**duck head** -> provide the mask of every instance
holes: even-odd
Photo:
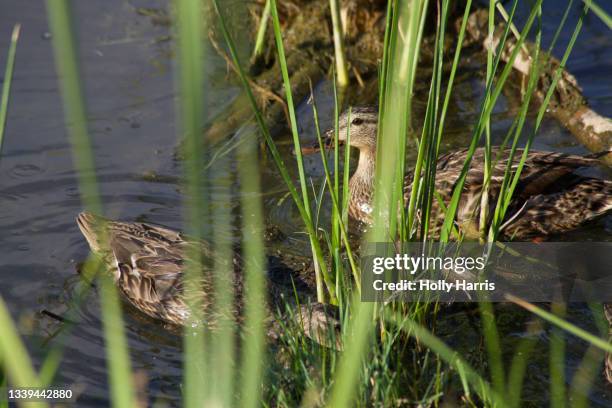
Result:
[[[378,110],[374,107],[355,107],[342,113],[339,118],[338,123],[338,140],[341,145],[346,143],[348,138],[351,147],[359,148],[359,151],[372,153],[376,151],[376,146],[378,115]],[[325,149],[333,149],[334,143],[334,127],[324,133],[322,141]],[[302,148],[302,152],[307,154],[320,150],[317,140],[315,143],[310,145],[306,145]]]
[[[363,150],[375,151],[376,147],[378,116],[377,108],[371,107],[355,107],[349,111],[345,111],[339,118],[338,129],[338,141],[345,144],[348,138],[350,146]],[[326,139],[330,139],[333,146],[334,134],[334,129],[332,128],[326,132]]]

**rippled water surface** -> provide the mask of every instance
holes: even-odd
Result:
[[[63,315],[82,282],[76,270],[89,251],[73,220],[81,207],[71,153],[66,134],[43,2],[3,0],[0,5],[0,62],[4,60],[13,23],[22,22],[7,131],[0,161],[0,289],[37,365],[50,345],[60,341],[67,347],[57,383],[71,384],[82,393],[79,406],[108,406],[108,390],[98,298],[94,290],[77,310],[76,325],[66,339],[56,335],[63,324],[50,315]],[[183,197],[179,183],[180,163],[175,160],[177,137],[173,83],[173,45],[168,28],[137,12],[138,7],[165,8],[167,1],[92,0],[74,3],[89,113],[89,127],[95,150],[96,168],[106,215],[118,219],[149,221],[180,229]],[[128,307],[126,322],[134,368],[146,373],[152,400],[177,401],[180,395],[181,353],[179,336]],[[576,76],[591,105],[604,116],[612,117],[612,36],[596,16],[589,16],[567,67]],[[267,219],[287,233],[297,252],[304,246],[300,221],[270,160],[262,164]],[[449,119],[448,145],[462,145],[468,139],[482,89],[482,80],[471,76],[459,82]],[[213,54],[208,60],[212,70],[206,92],[209,98],[208,117],[214,117],[239,91],[227,83],[225,62]],[[581,153],[586,152],[564,128],[548,118],[536,143],[536,148]],[[493,116],[495,138],[500,141],[518,108],[503,99]],[[611,217],[576,235],[576,239],[609,240],[612,224]],[[318,85],[317,94],[325,125],[330,124],[332,94],[327,83]],[[547,390],[547,360],[533,362],[530,380]],[[545,14],[545,39],[550,40],[563,9],[552,7]],[[598,382],[591,398],[594,404],[604,406],[612,403],[610,388]],[[569,339],[568,352],[569,370],[574,369],[585,348],[584,343]],[[313,137],[309,106],[303,104],[299,110],[304,137]],[[307,173],[318,183],[322,173],[319,157],[306,158]],[[592,331],[589,314],[579,309],[573,318]],[[509,327],[508,339],[522,335],[523,326]],[[609,170],[595,169],[596,174],[609,178]],[[291,163],[289,144],[281,149]],[[569,33],[561,36],[561,47],[569,40]],[[212,196],[213,206],[216,198],[213,178]],[[451,320],[449,328],[463,323]],[[569,18],[578,16],[576,7]]]

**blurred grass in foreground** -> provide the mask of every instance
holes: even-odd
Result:
[[[360,302],[359,283],[360,270],[347,236],[346,205],[349,155],[346,149],[344,168],[340,170],[337,131],[333,174],[324,159],[325,181],[334,207],[331,238],[315,222],[314,213],[322,198],[308,189],[300,151],[300,143],[276,0],[269,0],[266,6],[272,19],[276,48],[284,83],[299,176],[299,188],[295,186],[253,96],[246,71],[238,55],[221,1],[176,0],[177,74],[179,136],[187,140],[184,174],[187,197],[184,212],[186,231],[196,239],[210,239],[216,251],[215,259],[203,259],[197,250],[187,255],[186,290],[196,292],[205,266],[212,267],[212,275],[232,273],[223,262],[233,255],[232,246],[222,238],[231,230],[232,219],[227,200],[211,208],[207,192],[208,174],[203,163],[209,148],[201,137],[206,105],[205,80],[209,67],[204,33],[217,18],[228,49],[253,110],[255,122],[303,220],[317,268],[317,299],[339,305],[346,351],[329,350],[305,340],[297,318],[289,312],[274,357],[265,344],[265,258],[257,144],[250,123],[239,130],[241,138],[236,157],[241,161],[237,174],[241,191],[242,252],[245,286],[245,325],[239,329],[231,318],[222,319],[219,330],[210,333],[202,322],[207,311],[198,299],[192,299],[192,324],[184,328],[184,352],[183,405],[190,406],[326,405],[335,407],[400,403],[440,406],[450,389],[460,390],[462,401],[469,405],[519,406],[530,355],[537,341],[529,338],[519,342],[509,367],[502,357],[502,347],[492,305],[482,304],[480,310],[490,373],[474,365],[438,338],[431,322],[435,320],[440,305],[406,304],[377,305]],[[374,208],[375,226],[365,239],[374,241],[427,239],[428,224],[429,215],[434,198],[435,166],[444,133],[445,121],[472,1],[467,1],[449,76],[444,78],[445,40],[451,1],[440,1],[430,89],[420,138],[417,142],[411,131],[418,127],[411,115],[412,97],[422,36],[428,10],[435,5],[427,0],[391,0],[388,7],[384,52],[381,64],[378,153]],[[89,211],[102,212],[95,176],[95,167],[89,136],[69,1],[48,0],[47,5],[69,139],[72,145],[83,205]],[[589,403],[583,391],[593,384],[600,356],[595,348],[611,351],[610,343],[580,329],[557,316],[511,299],[560,329],[551,340],[551,375],[565,372],[564,331],[580,337],[590,346],[570,387],[551,379],[551,406],[564,406],[569,394],[581,405]],[[100,292],[112,405],[120,407],[135,407],[129,354],[117,292],[109,280],[103,278]],[[487,150],[490,146],[490,115],[510,73],[512,62],[537,21],[534,61],[540,61],[538,53],[541,45],[541,0],[535,0],[521,32],[516,37],[517,46],[503,69],[498,52],[488,54],[484,96],[469,147],[471,155],[484,137]],[[1,298],[0,303],[0,360],[9,384],[33,386],[40,381]],[[494,241],[519,176],[510,171],[510,158],[500,199],[495,208],[485,208],[483,217],[492,210],[495,222],[482,238]],[[506,137],[514,152],[522,134],[537,79],[538,67],[535,63],[521,108]],[[448,208],[442,240],[458,238],[453,221],[470,156]],[[412,193],[406,200],[403,193],[407,149],[415,140],[417,152]],[[220,284],[215,286],[213,310],[224,311],[234,306],[232,288]],[[537,112],[537,117],[525,147],[530,148],[560,74],[559,70]],[[589,6],[587,1],[563,56],[561,66],[565,66]],[[229,173],[222,187],[228,194],[234,181],[229,170],[229,156],[223,158],[215,171]],[[502,49],[509,35],[518,2],[513,1],[498,49]],[[489,30],[493,29],[497,2],[490,3]],[[486,163],[485,186],[495,159],[489,155]],[[551,51],[565,21],[571,2],[554,37]],[[9,100],[3,94],[0,114],[5,115]],[[318,111],[312,106],[319,138]],[[336,102],[336,128],[340,108]],[[336,18],[334,30],[341,29]]]

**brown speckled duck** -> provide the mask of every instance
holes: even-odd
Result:
[[[581,167],[601,164],[595,156],[582,156],[540,151],[529,151],[527,158],[500,233],[502,238],[519,240],[539,239],[573,230],[590,221],[602,216],[612,210],[612,181],[578,175],[575,170]],[[371,203],[374,184],[378,111],[372,107],[355,107],[350,112],[350,145],[360,150],[357,167],[349,182],[349,215],[354,219],[371,224]],[[456,224],[466,237],[477,237],[483,177],[484,151],[481,147],[474,154],[467,176],[462,197],[456,213]],[[442,155],[437,162],[436,189],[445,203],[449,202],[456,182],[461,172],[467,153],[467,148]],[[509,151],[493,147],[492,158],[499,157],[493,169],[489,190],[489,203],[494,209],[502,182]],[[434,238],[439,235],[444,217],[437,200],[433,200],[431,234]],[[339,142],[346,142],[349,115],[346,111],[339,117]],[[413,175],[409,174],[405,181],[405,197],[408,202]],[[326,133],[326,144],[331,147],[334,133],[332,129]],[[515,156],[516,164],[520,161],[522,150],[518,149]]]
[[[112,221],[90,213],[82,212],[77,216],[77,223],[93,252],[101,257],[123,297],[134,307],[152,318],[176,325],[184,325],[191,313],[184,297],[184,281],[185,254],[195,250],[199,250],[204,260],[211,260],[214,252],[206,241],[197,242],[185,238],[183,234],[161,226],[146,223]],[[285,304],[290,304],[295,297],[294,286],[298,291],[301,304],[292,315],[298,322],[307,336],[322,345],[340,348],[339,323],[335,315],[336,311],[333,306],[308,301],[310,294],[300,290],[300,283],[275,282],[273,278],[267,280],[269,307],[283,311]],[[227,260],[229,268],[235,272],[226,277],[234,291],[236,301],[234,307],[227,311],[213,310],[213,276],[218,279],[218,274],[204,273],[197,295],[200,299],[205,310],[205,326],[214,330],[222,312],[240,324],[243,312],[243,284],[242,261],[236,253],[232,259]],[[278,259],[270,256],[268,260],[268,277],[281,275],[285,280],[293,272]],[[268,319],[268,335],[274,338],[279,336],[280,327],[271,315]]]

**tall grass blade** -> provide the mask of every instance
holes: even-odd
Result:
[[[256,36],[255,45],[252,54],[251,59],[254,60],[262,54],[264,49],[264,45],[266,33],[270,15],[270,0],[266,0],[266,2],[260,18],[260,22]]]
[[[372,321],[373,303],[362,303],[358,294],[354,293],[352,301],[353,309],[350,321],[343,342],[347,346],[335,370],[334,383],[328,406],[336,408],[353,406],[352,401],[356,397],[355,386],[358,380],[359,374],[362,372],[361,367],[364,356],[368,351],[367,346],[370,340],[370,334],[372,327]]]
[[[53,40],[53,46],[56,68],[60,81],[60,88],[64,105],[65,120],[72,148],[73,156],[77,173],[81,199],[86,209],[99,214],[102,209],[95,174],[95,168],[92,150],[87,128],[87,118],[77,54],[76,40],[69,0],[47,0],[47,12]],[[111,399],[114,406],[133,406],[135,401],[129,354],[118,295],[115,287],[106,276],[102,276],[100,296],[107,358],[109,366],[109,377],[111,389]]]
[[[605,355],[597,346],[590,345],[585,353],[583,358],[575,372],[572,382],[568,399],[571,403],[572,408],[586,408],[592,406],[590,397],[593,386],[596,381],[596,377],[601,375],[600,368]]]
[[[372,231],[374,235],[379,235],[378,239],[373,236],[375,242],[394,237],[397,231],[398,212],[402,221],[405,217],[404,212],[404,183],[407,134],[412,127],[412,97],[422,34],[428,1],[418,0],[405,1],[401,0],[394,11],[392,30],[389,37],[389,45],[386,70],[385,86],[383,90],[382,107],[379,116],[379,125],[377,145],[377,158],[374,201],[374,214],[379,216],[381,222]],[[386,182],[393,183],[387,186]]]
[[[506,394],[508,397],[508,405],[511,407],[520,407],[523,385],[528,364],[531,355],[538,341],[537,331],[541,330],[541,325],[534,322],[528,330],[528,335],[520,340],[516,348],[508,374],[508,381]]]
[[[423,221],[421,227],[422,239],[426,238],[428,234],[430,213],[435,194],[434,190],[437,166],[437,160],[439,153],[448,107],[454,84],[454,80],[459,62],[471,7],[471,0],[467,0],[457,40],[457,45],[455,51],[444,98],[437,123],[432,123],[431,117],[433,109],[437,110],[437,105],[433,108],[431,102],[433,95],[430,95],[430,100],[427,107],[425,123],[413,174],[421,174],[425,158],[425,147],[430,144],[427,159],[428,168],[424,178],[414,177],[413,184],[408,204],[407,225],[407,231],[409,235],[413,233],[415,221],[415,212],[417,208],[417,203],[422,203],[421,213]],[[432,90],[435,82],[437,84],[436,91],[439,94],[444,43],[445,26],[447,22],[449,2],[445,1],[442,6],[443,14],[439,20],[442,26],[437,35],[436,58],[437,70],[432,71],[438,75],[432,76]],[[420,188],[421,182],[430,187],[424,198],[424,189]],[[425,136],[432,138],[430,143]],[[433,130],[437,125],[437,131]]]
[[[315,128],[320,149],[326,183],[331,186],[330,191],[334,213],[337,216],[333,217],[338,224],[341,239],[345,246],[357,290],[359,292],[361,291],[360,287],[361,283],[360,272],[352,252],[346,226],[340,215],[342,212],[338,197],[338,185],[337,180],[332,181],[326,155],[324,143],[321,136],[317,108],[316,103],[313,98],[313,115],[315,124]],[[337,167],[338,160],[337,125],[336,127],[336,147],[335,152],[336,160],[335,164]],[[337,248],[339,243],[332,245]],[[336,172],[338,171],[336,166]]]
[[[0,327],[2,334],[0,337],[0,367],[3,367],[8,375],[8,382],[16,387],[35,387],[39,385],[39,380],[29,355],[25,346],[19,337],[17,329],[12,320],[7,307],[2,298],[0,296]],[[2,398],[6,397],[3,394]],[[49,406],[45,403],[44,406]]]
[[[504,145],[512,133],[514,134],[501,185],[500,192],[501,199],[498,200],[494,210],[494,214],[489,231],[488,238],[489,242],[496,240],[504,221],[505,215],[512,196],[508,194],[510,181],[515,168],[515,159],[516,152],[522,131],[527,118],[527,114],[530,106],[531,99],[535,92],[540,73],[539,66],[536,64],[530,71],[527,88],[523,101],[518,114],[505,139]],[[533,61],[537,61],[540,56],[540,47],[541,36],[538,32],[537,43],[533,50],[534,54],[531,57]]]
[[[505,297],[509,301],[529,311],[554,325],[575,336],[597,347],[606,352],[612,352],[612,343],[604,339],[590,333],[585,330],[578,327],[553,314],[542,309],[535,305],[508,293]]]
[[[180,136],[184,136],[186,144],[184,167],[185,186],[189,201],[183,208],[186,231],[197,241],[210,234],[206,205],[206,192],[203,185],[206,178],[203,164],[205,151],[202,136],[204,109],[203,77],[204,73],[204,35],[206,18],[202,0],[175,0],[177,44],[177,68],[176,86],[178,90],[178,112]],[[183,363],[184,377],[183,402],[185,407],[199,407],[209,402],[211,379],[209,375],[207,356],[205,348],[206,339],[204,308],[210,313],[210,305],[203,305],[200,283],[205,277],[203,270],[205,260],[210,271],[211,259],[204,260],[197,245],[185,253],[186,259],[184,293],[190,312],[184,331],[184,356]]]
[[[339,0],[329,0],[332,22],[334,45],[337,80],[338,84],[342,89],[349,85],[349,78],[345,53],[344,46],[342,22],[341,20]]]
[[[239,78],[248,98],[258,126],[270,151],[279,172],[284,181],[304,223],[310,238],[310,243],[323,275],[330,299],[333,304],[337,303],[335,296],[335,283],[330,279],[327,273],[327,267],[323,260],[323,255],[318,240],[311,238],[318,236],[310,215],[310,208],[308,212],[299,193],[295,187],[284,162],[272,138],[269,130],[263,118],[243,67],[237,54],[235,44],[229,32],[223,15],[220,10],[218,0],[213,0],[213,5],[219,17],[220,25],[233,62],[237,70]],[[317,295],[319,298],[325,295],[319,278],[317,285]]]
[[[482,399],[486,405],[505,407],[506,403],[505,398],[490,387],[489,383],[467,362],[461,356],[428,330],[411,319],[392,312],[388,312],[384,314],[386,320],[399,327],[406,333],[423,343],[438,355],[452,367],[461,372],[463,376]]]
[[[239,171],[239,178],[241,189],[242,234],[245,281],[245,310],[244,340],[242,344],[241,368],[241,406],[245,408],[256,408],[259,404],[265,359],[264,322],[266,310],[265,305],[265,262],[263,236],[263,208],[260,196],[260,184],[256,138],[249,137],[238,147]]]
[[[486,88],[485,97],[480,113],[478,121],[475,126],[467,153],[464,165],[455,185],[451,199],[448,205],[443,226],[441,231],[440,238],[441,242],[447,242],[450,236],[452,230],[459,201],[463,191],[466,176],[471,164],[472,158],[484,129],[484,120],[491,112],[502,90],[506,80],[510,73],[513,64],[527,36],[536,17],[536,12],[540,7],[542,0],[537,0],[534,4],[519,38],[505,66],[500,75],[496,86],[493,88],[493,77],[488,81]],[[507,25],[499,45],[497,49],[502,50],[510,28]],[[499,51],[495,59],[493,72],[495,72],[501,58],[501,54]],[[510,16],[511,22],[516,9],[517,1],[515,0]]]
[[[20,24],[16,24],[13,29],[7,58],[5,71],[3,80],[2,91],[0,99],[0,154],[2,149],[7,118],[9,106],[9,100],[15,61],[16,52],[21,26]]]
[[[277,55],[282,74],[290,120],[290,124],[294,145],[294,151],[295,151],[304,210],[307,217],[304,222],[312,225],[312,219],[309,196],[307,187],[299,136],[290,80],[287,66],[278,14],[276,0],[271,0],[271,12],[277,49]],[[317,235],[309,233],[309,237],[313,253],[314,262],[318,264],[318,269],[314,268],[317,275],[317,297],[319,302],[324,302],[325,298],[323,291],[323,280],[326,284],[329,296],[333,300],[335,300],[335,285],[328,272],[327,267],[323,259],[319,244],[317,240]],[[319,276],[319,269],[322,276]]]
[[[235,342],[235,322],[233,312],[237,304],[234,295],[234,288],[232,284],[234,277],[234,265],[232,261],[234,257],[233,244],[231,238],[231,213],[232,207],[230,203],[232,180],[232,174],[229,161],[230,157],[224,156],[217,163],[212,172],[212,177],[215,181],[215,190],[218,196],[215,201],[215,205],[211,210],[213,222],[213,232],[215,247],[213,272],[214,280],[214,308],[215,314],[218,318],[217,327],[212,334],[210,356],[211,366],[215,373],[211,380],[211,394],[215,405],[222,406],[231,406],[234,393],[234,371],[236,367],[234,358]]]
[[[551,380],[549,386],[551,398],[551,407],[560,408],[565,407],[567,403],[566,376],[566,336],[564,331],[558,327],[552,327],[549,343],[549,371]],[[553,313],[561,318],[566,314],[566,305],[563,303],[555,302],[551,304],[551,309]]]
[[[596,14],[606,26],[610,29],[612,29],[612,17],[600,6],[595,2],[591,0],[581,0],[586,4],[590,3],[590,7],[594,14]]]
[[[379,114],[379,124],[377,146],[373,210],[373,227],[366,239],[370,242],[384,242],[395,236],[397,223],[396,210],[399,204],[403,209],[403,184],[404,176],[402,172],[407,132],[410,126],[411,99],[423,21],[422,14],[426,12],[425,6],[426,2],[415,0],[410,1],[400,0],[393,3],[392,27],[388,39],[388,47],[384,49],[383,60],[384,77],[380,79],[384,84]],[[366,353],[373,325],[374,303],[360,302],[359,295],[355,293],[351,302],[353,306],[352,317],[346,330],[343,343],[347,346],[337,368],[329,406],[338,407],[350,406],[355,394],[355,389],[359,376],[362,372],[359,368]]]
[[[535,122],[534,128],[527,139],[520,161],[513,170],[513,178],[507,189],[504,183],[502,191],[504,195],[498,202],[500,209],[496,209],[496,220],[495,224],[499,224],[503,218],[509,206],[511,198],[517,185],[529,151],[535,136],[539,130],[550,100],[555,90],[563,70],[579,34],[582,28],[583,20],[589,9],[590,2],[587,1],[579,18],[565,51],[558,68],[555,72],[549,87],[539,109]],[[538,70],[538,64],[532,67],[534,77]],[[539,55],[539,36],[537,46],[535,51],[537,58]],[[513,152],[508,161],[508,167],[513,163]],[[497,230],[492,229],[489,234],[497,234]],[[514,151],[519,133],[517,134],[513,148]],[[522,126],[518,126],[516,131],[519,132]],[[505,171],[509,175],[509,168]],[[515,51],[519,48],[516,46]],[[538,62],[538,59],[533,60]]]

